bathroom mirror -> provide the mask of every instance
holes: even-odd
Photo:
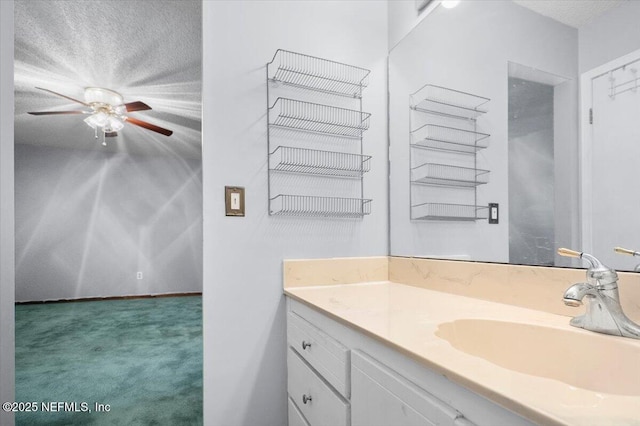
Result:
[[[556,255],[558,247],[571,247],[592,253],[617,270],[634,270],[640,259],[613,253],[615,245],[640,250],[640,223],[636,220],[639,204],[632,186],[638,155],[640,95],[637,71],[640,66],[640,1],[597,1],[562,9],[558,2],[506,1],[462,1],[454,8],[436,7],[392,49],[389,56],[390,208],[391,255],[427,257],[549,266],[582,266],[581,262]]]

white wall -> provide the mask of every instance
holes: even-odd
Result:
[[[13,107],[14,102],[13,85],[13,1],[0,1],[0,402],[10,401],[14,400],[14,285],[14,176]],[[14,424],[14,415],[0,410],[0,424],[10,426]]]
[[[206,425],[286,425],[286,339],[284,301],[282,290],[282,260],[288,258],[309,258],[382,255],[387,254],[387,185],[386,90],[387,2],[363,1],[217,1],[204,3],[203,146],[204,233],[204,415]],[[364,137],[364,153],[373,156],[372,170],[365,175],[364,196],[373,199],[372,214],[361,220],[327,220],[269,216],[267,211],[266,66],[278,48],[324,57],[371,69],[370,86],[364,91],[363,110],[372,113],[371,125]],[[245,186],[247,217],[224,217],[224,189],[225,185]]]
[[[579,69],[582,73],[640,48],[640,26],[638,22],[640,18],[640,1],[622,1],[620,5],[613,8],[592,22],[579,28]]]
[[[25,301],[194,292],[202,291],[202,192],[201,163],[199,159],[185,159],[173,154],[157,155],[137,155],[90,149],[68,149],[21,144],[15,145],[16,283],[16,301]],[[141,281],[136,276],[138,271],[143,273]]]
[[[577,30],[542,16],[508,1],[461,2],[455,9],[437,8],[391,51],[389,60],[391,164],[391,254],[411,256],[469,256],[472,260],[508,262],[508,117],[507,86],[509,61],[572,79],[573,109],[577,109]],[[478,188],[478,204],[486,206],[490,201],[500,203],[500,224],[492,225],[483,220],[475,222],[431,222],[409,221],[409,136],[410,122],[409,95],[428,83],[447,87],[490,98],[487,107],[489,111],[478,119],[478,131],[490,134],[489,147],[478,154],[478,168],[490,170],[490,182]],[[564,133],[570,137],[555,141],[568,149],[556,152],[556,183],[576,182],[577,124],[573,121],[564,124],[573,127]],[[563,189],[568,205],[558,206],[577,219],[577,192],[571,193],[568,186]],[[422,198],[413,203],[430,201]],[[562,179],[562,173],[568,173],[569,177]]]

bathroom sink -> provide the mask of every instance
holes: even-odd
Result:
[[[449,342],[455,349],[483,359],[506,369],[530,375],[553,379],[577,387],[601,393],[624,395],[640,395],[640,369],[637,364],[640,359],[640,346],[634,341],[630,342],[625,339],[576,330],[566,330],[520,323],[475,319],[466,319],[440,324],[436,332],[437,336]]]

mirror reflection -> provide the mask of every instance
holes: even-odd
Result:
[[[391,194],[391,254],[549,266],[581,266],[581,262],[556,255],[557,247],[572,247],[596,254],[603,262],[619,270],[634,270],[640,258],[614,253],[615,245],[640,251],[639,225],[635,219],[639,207],[631,189],[640,127],[634,119],[640,110],[637,70],[640,60],[640,3],[627,1],[593,2],[591,9],[577,5],[559,12],[558,2],[508,1],[463,1],[453,8],[435,7],[389,54]]]

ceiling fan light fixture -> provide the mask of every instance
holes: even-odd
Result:
[[[108,118],[108,123],[106,127],[105,125],[105,132],[116,132],[121,130],[124,126],[124,125],[123,121],[119,117],[112,115],[111,114]]]
[[[460,0],[443,0],[441,3],[444,8],[451,9],[457,6],[460,2]]]
[[[94,87],[89,87],[85,89],[84,94],[86,103],[90,104],[106,104],[110,105],[115,106],[123,105],[124,101],[123,97],[118,93],[114,91],[102,88]]]
[[[119,116],[123,116],[127,111],[127,108],[125,104],[121,104],[121,105],[114,106],[113,109],[114,113]]]
[[[98,132],[102,132],[104,137],[110,137],[117,136],[118,131],[122,129],[127,121],[136,126],[167,136],[171,136],[173,131],[136,118],[130,117],[125,114],[132,112],[151,110],[152,108],[143,102],[139,101],[130,102],[125,104],[122,96],[118,93],[108,89],[93,87],[85,88],[85,102],[48,89],[37,87],[37,89],[42,90],[82,105],[90,109],[88,110],[49,111],[31,112],[28,114],[37,115],[85,114],[90,115],[84,119],[85,123],[95,130],[95,137],[98,138]],[[107,145],[106,144],[103,137],[103,145]]]
[[[95,113],[84,119],[84,122],[94,129],[101,128],[105,127],[109,122],[110,117],[107,113],[100,111]]]
[[[123,97],[117,92],[107,89],[95,87],[87,87],[84,92],[85,100],[94,112],[84,120],[88,125],[97,131],[99,130],[105,133],[119,132],[124,126],[124,114],[127,110]]]

